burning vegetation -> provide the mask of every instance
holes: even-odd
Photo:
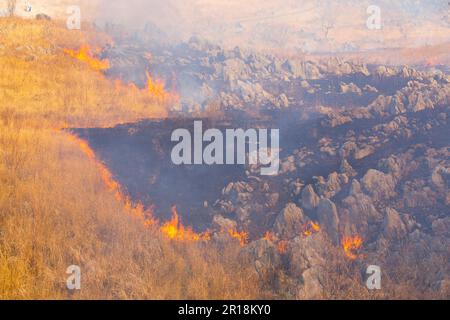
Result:
[[[157,220],[154,217],[151,207],[148,209],[144,209],[144,207],[141,203],[133,204],[130,198],[123,193],[119,184],[113,177],[108,168],[100,161],[95,156],[95,154],[88,144],[83,140],[71,134],[68,134],[68,139],[77,144],[80,149],[97,168],[100,173],[102,180],[108,191],[114,194],[115,199],[123,204],[126,211],[141,222],[146,227],[150,227],[156,224]]]
[[[147,70],[146,75],[147,82],[146,86],[148,93],[161,104],[175,104],[179,102],[179,96],[175,93],[166,91],[164,81],[160,79],[153,79]]]
[[[141,96],[145,98],[146,97],[159,105],[170,106],[179,103],[179,96],[174,92],[170,92],[166,90],[164,81],[160,79],[154,79],[147,70],[145,73],[146,77],[146,86],[142,89],[138,88],[134,83],[125,84],[119,79],[113,79],[115,93],[118,95],[124,94],[124,91],[127,91],[136,97]],[[94,56],[93,51],[98,53],[102,51],[99,47],[92,50],[90,46],[84,43],[78,50],[64,48],[64,53],[77,60],[87,65],[91,70],[102,73],[110,68],[110,61],[107,59],[99,59]]]
[[[228,234],[233,238],[238,240],[240,245],[243,246],[244,246],[247,244],[248,240],[248,233],[244,231],[240,231],[240,232],[234,229],[228,229]]]
[[[142,118],[167,117],[167,107],[156,103],[147,90],[131,90],[125,85],[117,92],[114,81],[100,74],[106,69],[107,63],[91,63],[88,68],[81,68],[74,64],[71,56],[56,47],[76,48],[79,40],[89,38],[91,31],[85,30],[81,37],[74,36],[79,31],[69,31],[66,27],[51,21],[35,21],[12,18],[0,18],[0,58],[0,144],[0,299],[180,299],[188,297],[195,299],[215,298],[219,299],[256,298],[259,291],[251,267],[239,264],[237,252],[229,249],[219,252],[211,246],[201,247],[181,243],[175,247],[159,231],[150,206],[132,204],[111,172],[96,156],[88,143],[60,128],[87,126],[107,127],[117,123],[137,121]],[[80,265],[85,275],[82,290],[73,294],[68,292],[64,284],[66,267],[73,264]],[[112,270],[119,276],[112,278],[104,270]],[[245,285],[239,279],[252,279]],[[102,36],[96,33],[91,42]],[[20,51],[19,45],[27,47]],[[80,52],[72,51],[74,56]]]
[[[357,235],[358,236],[347,236],[342,239],[342,245],[345,255],[351,260],[356,260],[358,257],[358,250],[362,247],[363,243],[362,239],[361,237]]]
[[[303,232],[302,232],[305,237],[307,237],[311,235],[320,231],[320,226],[316,223],[312,221],[307,224],[307,225],[303,227]]]
[[[263,238],[264,240],[273,242],[275,240],[275,236],[273,232],[269,231],[265,231],[267,232],[265,233]]]
[[[101,60],[94,57],[91,49],[88,44],[84,44],[77,50],[68,49],[64,49],[64,52],[70,56],[82,62],[87,64],[92,70],[97,71],[104,71],[109,69],[110,65],[109,60],[105,59]],[[94,51],[99,52],[102,50],[98,48]]]
[[[197,233],[193,231],[191,227],[185,227],[181,222],[179,216],[177,212],[176,206],[172,206],[172,219],[169,221],[163,224],[160,228],[161,231],[168,239],[180,241],[206,241],[210,240],[210,233],[207,231],[203,233]]]
[[[89,140],[58,128],[90,127],[95,132],[105,129],[120,145],[122,132],[140,142],[128,144],[127,152],[137,147],[139,156],[150,144],[138,145],[142,141],[151,141],[161,157],[166,153],[158,135],[141,135],[142,119],[157,118],[156,128],[168,119],[173,104],[184,103],[165,75],[147,72],[153,68],[145,64],[135,70],[145,79],[137,84],[115,72],[114,60],[94,46],[73,42],[65,29],[49,28],[46,21],[33,23],[14,20],[5,26],[0,43],[0,125],[0,178],[2,190],[0,203],[0,297],[25,298],[72,298],[62,286],[58,272],[74,262],[87,270],[85,287],[76,298],[101,298],[322,298],[332,291],[332,298],[368,297],[358,264],[351,261],[371,256],[391,263],[383,277],[385,292],[369,297],[393,297],[409,295],[445,296],[445,272],[438,268],[446,262],[440,253],[446,242],[447,218],[434,212],[445,212],[448,202],[444,192],[448,178],[445,150],[439,144],[431,148],[421,140],[411,142],[411,136],[419,132],[431,141],[440,133],[439,125],[448,126],[448,112],[441,107],[449,101],[446,94],[449,80],[441,75],[427,75],[411,69],[396,70],[387,68],[369,70],[364,66],[331,60],[326,63],[303,62],[296,67],[293,61],[234,50],[217,54],[217,47],[188,42],[188,58],[168,53],[166,59],[151,58],[153,64],[162,61],[175,65],[175,70],[187,70],[179,79],[197,79],[199,87],[219,100],[218,106],[227,124],[253,119],[281,124],[292,131],[287,134],[295,146],[286,148],[286,158],[281,159],[280,175],[269,179],[258,177],[252,167],[244,168],[241,176],[224,179],[219,194],[200,199],[212,222],[201,227],[183,215],[184,206],[172,207],[170,220],[158,218],[154,197],[146,197],[149,188],[136,188],[143,198],[132,193],[115,168],[100,159]],[[427,251],[430,259],[417,262],[421,270],[429,270],[428,261],[438,271],[411,282],[408,276],[399,281],[395,270],[405,270],[417,275],[419,269],[409,270],[410,252],[419,252],[421,242],[435,249]],[[39,49],[13,49],[21,23],[28,32],[20,40],[40,37]],[[168,181],[156,175],[150,179],[145,170],[135,170],[155,187]],[[420,205],[422,210],[427,226],[419,224],[413,213]],[[396,131],[401,143],[407,145],[400,153],[396,139],[382,146]],[[332,108],[350,101],[367,109]],[[205,105],[191,108],[199,113],[209,102],[204,94],[199,100]],[[372,129],[358,123],[362,118],[377,125]],[[121,276],[110,278],[103,272],[109,268]],[[327,106],[313,107],[314,98]],[[336,75],[344,82],[334,88]],[[348,229],[358,235],[342,237]],[[413,115],[424,110],[428,117]],[[84,43],[97,43],[91,39],[82,39]],[[375,251],[374,246],[392,250]],[[151,158],[153,166],[161,158]],[[125,181],[135,181],[131,173]],[[329,285],[335,277],[341,282]],[[392,82],[396,87],[385,92]],[[323,265],[334,267],[324,272]],[[424,241],[400,241],[419,238]],[[208,69],[208,77],[201,76]]]

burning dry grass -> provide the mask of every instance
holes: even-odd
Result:
[[[24,116],[36,119],[44,117],[54,123],[60,124],[65,123],[81,126],[105,126],[145,118],[163,117],[167,115],[166,107],[155,97],[143,90],[126,86],[118,88],[116,82],[105,78],[101,72],[92,72],[92,64],[100,71],[106,67],[107,61],[96,62],[82,49],[74,52],[64,48],[87,48],[83,44],[90,41],[107,42],[106,37],[89,33],[83,35],[76,31],[68,30],[52,22],[40,21],[28,21],[16,19],[0,19],[0,71],[2,75],[0,79],[0,108],[13,107]],[[79,56],[81,51],[87,58],[81,61],[73,58]],[[72,56],[66,52],[73,52]]]
[[[160,92],[161,86],[155,82],[147,90],[106,79],[101,72],[63,52],[64,48],[79,48],[84,43],[100,43],[110,41],[102,35],[92,32],[69,31],[52,22],[11,19],[0,19],[0,154],[0,299],[48,298],[63,299],[77,298],[196,299],[237,299],[267,297],[293,297],[284,291],[275,292],[277,287],[285,288],[288,281],[282,270],[274,270],[274,277],[278,279],[278,285],[260,288],[253,267],[254,261],[243,262],[240,257],[241,246],[248,241],[247,233],[234,230],[228,231],[230,239],[225,245],[211,241],[170,241],[161,230],[161,224],[152,223],[142,206],[132,205],[86,144],[61,130],[54,130],[66,126],[106,126],[142,118],[166,116],[166,109],[149,91]],[[349,264],[341,249],[325,263],[323,284],[326,289],[323,298],[351,298],[416,297],[414,287],[428,288],[430,283],[416,284],[414,275],[426,268],[417,269],[414,263],[410,263],[408,268],[398,268],[399,274],[383,275],[383,292],[371,296],[361,284],[361,269],[357,258]],[[70,293],[66,288],[66,268],[71,264],[80,265],[82,273],[82,290]],[[201,237],[174,219],[166,225],[166,231],[175,238],[199,239]],[[321,227],[312,222],[302,230],[304,237],[319,232]],[[278,252],[289,255],[289,241],[281,240],[277,242]],[[355,255],[361,243],[353,240],[343,246]],[[401,278],[407,285],[399,288],[390,280]],[[266,233],[265,240],[274,241],[274,234]],[[440,266],[447,261],[438,261],[431,265]]]
[[[164,236],[170,239],[175,240],[187,242],[207,241],[210,240],[210,236],[209,232],[205,232],[200,234],[195,232],[189,227],[185,227],[181,222],[175,206],[172,209],[172,219],[162,225],[160,229]]]
[[[238,248],[231,248],[223,252],[201,244],[172,243],[160,237],[158,232],[141,224],[105,186],[102,175],[75,142],[68,139],[63,133],[55,134],[52,130],[27,128],[8,117],[9,121],[3,117],[0,129],[1,157],[0,167],[1,187],[0,206],[2,210],[0,224],[1,228],[0,249],[0,298],[209,298],[249,298],[256,292],[250,272],[241,269],[237,257]],[[82,267],[82,290],[72,296],[65,290],[66,268],[73,263]]]
[[[359,236],[347,236],[342,239],[342,246],[345,254],[349,259],[353,260],[357,259],[358,255],[356,253],[362,246],[363,242],[361,237]]]
[[[74,50],[66,48],[64,50],[65,53],[74,58],[78,60],[86,63],[92,69],[96,71],[104,71],[109,69],[110,67],[109,61],[106,59],[101,60],[96,58],[92,56],[91,50],[89,46],[85,44],[83,44],[80,48],[79,50]]]
[[[105,184],[105,174],[80,146],[79,142],[68,134],[54,129],[64,126],[105,126],[146,117],[160,117],[166,114],[164,107],[139,91],[127,91],[124,86],[117,91],[116,84],[61,51],[65,47],[79,47],[86,39],[70,40],[81,34],[76,31],[70,34],[52,22],[0,19],[0,144],[0,298],[42,298],[105,298],[142,299],[187,298],[198,299],[257,298],[258,290],[254,273],[238,258],[239,244],[233,243],[220,251],[211,243],[198,242],[194,243],[174,242],[165,239],[153,224],[142,224],[142,208],[134,207],[117,195],[120,190]],[[65,290],[66,268],[71,264],[80,265],[82,273],[82,289],[74,293]]]

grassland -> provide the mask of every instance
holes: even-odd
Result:
[[[173,242],[162,236],[157,227],[143,225],[141,212],[127,205],[105,183],[104,174],[75,139],[61,128],[72,127],[109,126],[141,119],[167,116],[166,106],[146,91],[108,79],[100,72],[64,53],[65,48],[76,49],[85,44],[100,47],[112,41],[107,36],[94,30],[72,31],[55,21],[42,21],[1,18],[0,23],[0,299],[212,299],[303,298],[285,288],[293,288],[292,280],[279,269],[262,281],[254,272],[254,261],[243,261],[238,241],[224,243],[206,242]],[[329,260],[324,267],[323,287],[327,289],[322,298],[339,299],[364,298],[447,298],[449,293],[432,293],[427,278],[419,275],[436,273],[447,262],[442,258],[422,263],[394,261],[395,271],[383,275],[383,291],[370,294],[365,288],[360,265],[348,263],[339,251],[331,251]],[[79,265],[81,269],[81,290],[69,291],[66,287],[66,268],[71,265]]]
[[[1,18],[0,24],[0,299],[155,299],[258,298],[260,292],[254,272],[239,257],[239,244],[231,244],[224,250],[205,243],[175,243],[163,238],[156,230],[144,226],[133,214],[133,210],[127,207],[108,190],[97,167],[83,152],[71,137],[59,128],[77,126],[110,126],[117,123],[167,115],[164,106],[157,103],[139,90],[121,87],[95,70],[63,53],[63,48],[77,48],[84,43],[101,46],[111,40],[93,30],[71,31],[56,22]],[[80,266],[82,271],[81,290],[71,291],[66,290],[66,267],[74,264]]]

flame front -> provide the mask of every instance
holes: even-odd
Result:
[[[273,232],[269,231],[267,231],[264,236],[263,239],[267,241],[273,242],[275,240],[275,236]]]
[[[93,70],[98,71],[102,71],[106,70],[110,68],[110,64],[108,59],[101,60],[94,57],[93,57],[91,49],[87,44],[81,46],[79,50],[65,49],[64,50],[65,53],[74,58],[85,63]]]
[[[167,92],[165,88],[165,82],[160,79],[153,79],[149,73],[150,72],[146,72],[147,84],[147,85],[146,89],[150,96],[161,104],[174,103],[178,102],[179,98],[175,93]]]
[[[154,80],[147,71],[146,73],[147,81],[147,89],[150,94],[154,97],[159,100],[164,101],[168,98],[169,94],[166,92],[165,88],[165,84],[162,80],[158,79]]]
[[[158,224],[158,221],[154,218],[152,206],[146,210],[142,204],[133,205],[131,199],[122,193],[119,183],[114,179],[112,174],[104,164],[95,157],[95,153],[90,147],[87,142],[72,134],[68,134],[68,138],[77,144],[81,150],[89,159],[95,163],[101,175],[104,184],[110,192],[112,192],[117,200],[123,202],[126,210],[134,217],[140,220],[145,227],[150,227]],[[189,242],[204,241],[208,241],[212,238],[209,231],[201,233],[197,233],[190,227],[185,227],[181,222],[175,205],[172,208],[172,218],[161,226],[159,228],[162,234],[167,238],[172,240]],[[238,231],[234,229],[228,229],[227,232],[231,237],[238,240],[241,247],[246,245],[249,237],[247,231]],[[269,231],[264,238],[273,239],[274,235]],[[279,251],[284,251],[283,246],[279,247]]]
[[[358,234],[357,236],[350,237],[352,236],[347,236],[342,239],[342,244],[345,255],[350,259],[353,260],[357,259],[358,256],[356,252],[358,250],[362,247],[363,242],[361,237]]]
[[[112,174],[104,164],[97,159],[96,159],[94,151],[90,147],[87,142],[81,139],[74,135],[70,134],[68,135],[68,139],[77,144],[81,150],[97,167],[101,175],[102,180],[104,184],[110,192],[112,192],[117,200],[123,202],[126,210],[135,218],[141,221],[145,227],[149,227],[155,225],[157,222],[153,215],[152,206],[148,209],[144,209],[143,205],[139,203],[137,205],[133,205],[131,199],[123,194],[120,187],[119,183],[114,179]]]
[[[110,192],[112,192],[117,200],[123,202],[126,210],[141,221],[144,226],[149,227],[157,224],[157,220],[153,216],[153,211],[151,207],[145,210],[142,204],[133,205],[131,199],[123,194],[121,191],[120,184],[113,178],[112,174],[103,163],[96,159],[94,151],[90,147],[87,142],[74,135],[68,134],[69,139],[77,144],[81,150],[89,159],[95,163],[101,174],[102,180],[104,184]],[[197,241],[202,240],[206,241],[210,240],[210,235],[208,231],[200,234],[196,233],[189,227],[185,227],[181,224],[175,205],[172,209],[172,219],[161,226],[160,229],[163,235],[170,239],[182,241]]]
[[[207,241],[211,238],[209,232],[205,232],[200,234],[193,231],[191,227],[186,227],[181,224],[177,211],[176,207],[174,205],[172,208],[172,219],[167,222],[163,225],[162,225],[160,229],[163,234],[168,238],[173,240],[186,241],[198,241],[200,240]]]
[[[312,221],[311,221],[303,227],[303,235],[307,237],[311,235],[320,231],[320,226],[316,223]]]
[[[237,239],[239,242],[241,246],[245,246],[248,240],[248,233],[244,231],[242,231],[238,232],[237,230],[233,229],[228,229],[228,234],[233,238]]]
[[[179,96],[175,91],[174,85],[171,91],[166,90],[164,81],[160,79],[154,79],[147,70],[146,73],[146,86],[142,89],[132,82],[127,84],[116,78],[113,82],[113,88],[117,96],[128,96],[132,99],[141,99],[142,103],[149,104],[155,103],[164,106],[177,105],[180,100]],[[110,69],[110,63],[108,59],[97,59],[92,52],[99,53],[101,49],[92,50],[88,44],[83,44],[78,50],[64,49],[64,52],[71,57],[88,65],[93,71],[100,72]]]

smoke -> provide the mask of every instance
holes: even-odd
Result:
[[[173,0],[160,1],[152,0],[121,0],[111,1],[101,0],[98,5],[95,16],[95,23],[102,26],[109,24],[120,25],[132,30],[145,30],[149,31],[150,27],[162,32],[170,39],[176,41],[186,38],[189,34],[193,32],[193,22],[189,20],[189,16],[192,14],[187,1]]]
[[[450,6],[447,0],[314,0],[168,0],[162,1],[145,0],[17,0],[16,15],[33,18],[37,13],[45,13],[56,18],[65,16],[68,5],[80,5],[83,21],[92,21],[101,26],[115,24],[130,30],[159,34],[167,41],[185,41],[194,35],[226,47],[236,46],[287,50],[291,49],[309,52],[325,52],[360,51],[383,48],[404,47],[414,47],[426,44],[436,44],[450,41]],[[370,4],[380,6],[383,28],[379,33],[366,28],[367,8]],[[0,0],[0,11],[6,8],[7,0]],[[27,4],[31,4],[32,10],[26,10]]]
[[[363,50],[387,47],[403,46],[408,47],[449,41],[449,26],[444,19],[450,8],[446,0],[404,0],[394,1],[382,0],[376,1],[376,5],[380,6],[383,24],[383,31],[376,33],[366,28],[367,8],[374,1],[362,0],[319,0],[270,0],[266,1],[254,0],[168,0],[164,1],[148,0],[99,0],[94,20],[101,25],[108,23],[119,24],[131,29],[161,32],[168,40],[175,41],[186,40],[195,34],[209,41],[229,47],[244,46],[263,48],[273,48],[300,49],[313,52],[322,51],[342,51],[349,48]]]
[[[376,0],[245,0],[168,0],[162,1],[146,0],[17,0],[16,15],[31,18],[40,13],[45,13],[54,18],[66,17],[66,10],[69,5],[80,5],[83,21],[92,21],[101,26],[115,24],[130,30],[159,34],[167,41],[185,41],[194,35],[226,47],[236,46],[287,50],[291,49],[309,52],[324,52],[360,51],[383,48],[409,47],[450,42],[450,6],[447,0]],[[383,29],[378,33],[366,28],[367,8],[370,4],[380,6]],[[0,12],[6,10],[7,0],[0,0]],[[29,4],[33,10],[27,10]]]

